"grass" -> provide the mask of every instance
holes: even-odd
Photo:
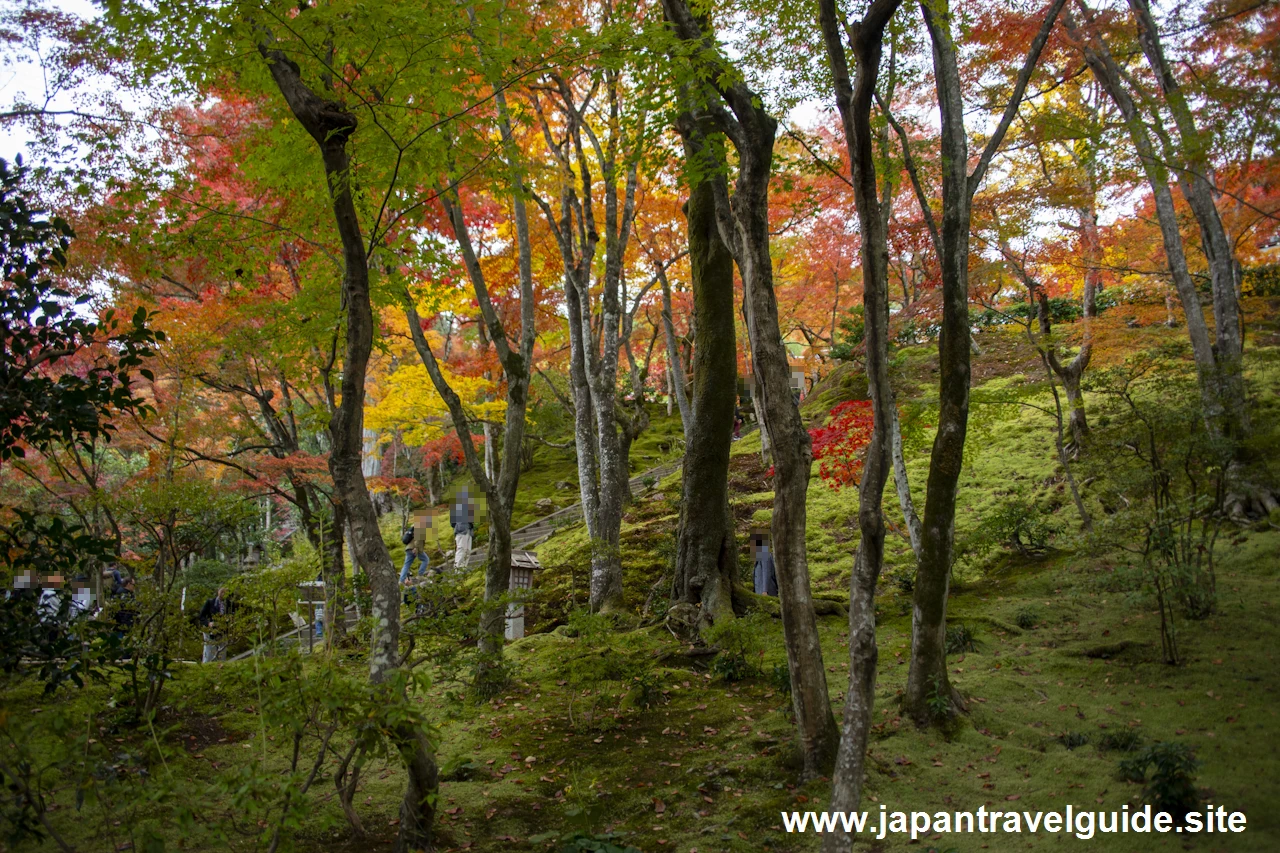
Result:
[[[1280,705],[1280,617],[1280,532],[1270,526],[1232,530],[1221,546],[1218,612],[1203,622],[1182,624],[1183,667],[1162,665],[1155,610],[1142,596],[1114,592],[1115,555],[1089,549],[1069,532],[1076,525],[1052,449],[1052,421],[1041,411],[987,400],[1020,387],[1026,374],[983,369],[961,484],[956,540],[973,535],[983,516],[1016,494],[1055,514],[1068,531],[1045,557],[1031,560],[999,548],[958,567],[947,619],[968,625],[980,640],[974,650],[949,656],[950,675],[970,709],[953,729],[918,731],[898,714],[910,650],[910,596],[891,579],[914,564],[903,537],[889,536],[886,573],[877,597],[879,670],[863,807],[870,810],[1034,810],[1136,807],[1143,786],[1121,779],[1117,745],[1173,740],[1189,744],[1203,763],[1196,781],[1205,800],[1248,815],[1248,831],[1239,835],[1115,835],[1094,837],[1095,848],[1110,851],[1268,851],[1280,849]],[[821,809],[830,793],[825,780],[797,786],[788,706],[770,674],[784,661],[780,620],[766,620],[756,639],[759,676],[729,685],[711,676],[704,661],[682,658],[679,646],[659,624],[585,640],[558,628],[585,601],[589,544],[580,528],[563,531],[538,549],[545,568],[530,625],[542,630],[508,647],[516,679],[505,693],[479,706],[450,700],[438,686],[417,697],[436,719],[441,766],[469,768],[441,783],[439,836],[442,850],[555,850],[554,841],[528,841],[551,831],[613,832],[642,851],[816,851],[818,837],[782,832],[779,811]],[[243,663],[183,669],[170,689],[158,739],[175,748],[166,767],[178,793],[210,810],[228,808],[229,798],[208,793],[213,778],[264,754],[251,699],[218,688]],[[623,529],[624,586],[635,624],[662,611],[679,497],[678,472],[631,505]],[[374,850],[393,838],[404,777],[396,761],[376,761],[366,770],[356,805],[372,839],[359,845],[348,840],[336,806],[321,790],[296,836],[299,850]],[[856,539],[856,492],[832,490],[814,476],[808,501],[810,569],[816,591],[839,595],[846,588]],[[768,521],[772,499],[760,460],[758,434],[734,444],[731,474],[743,577],[748,575],[745,532]],[[894,836],[858,850],[1060,850],[1064,837],[1040,834],[929,837],[922,846]],[[833,710],[839,718],[847,679],[847,623],[831,616],[818,621]],[[1280,349],[1260,349],[1248,357],[1258,421],[1277,416]],[[103,849],[96,824],[79,816],[64,790],[50,819],[83,849]],[[528,481],[531,500],[552,491],[568,466],[541,447]],[[924,428],[908,442],[908,466],[918,504],[922,502],[930,434]],[[926,347],[903,356],[900,378],[928,392]],[[674,420],[637,445],[638,470],[660,460]],[[660,702],[648,710],[629,704],[638,670],[655,683]],[[46,700],[26,689],[5,695],[5,712],[29,715]],[[87,715],[101,712],[105,688],[92,686],[65,696]],[[122,731],[120,750],[145,751],[150,732]],[[632,669],[594,666],[604,643]],[[205,849],[255,850],[251,840],[234,837]],[[890,521],[901,527],[891,488],[885,506]],[[162,832],[173,843],[183,831],[167,823]],[[276,747],[265,758],[279,766],[283,752]],[[1010,357],[989,341],[984,333],[984,350]]]

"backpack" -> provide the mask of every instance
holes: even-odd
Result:
[[[412,527],[404,531],[401,538],[402,544],[409,545],[413,542],[414,534]]]

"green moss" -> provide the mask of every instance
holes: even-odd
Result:
[[[913,556],[902,537],[890,534],[886,546],[887,573],[877,596],[879,667],[864,809],[921,810],[1107,808],[1137,805],[1142,788],[1118,777],[1118,755],[1098,748],[1104,734],[1136,728],[1146,739],[1188,742],[1203,763],[1197,782],[1219,804],[1249,815],[1244,835],[1164,838],[1131,834],[1094,838],[1096,848],[1125,853],[1164,849],[1268,851],[1280,848],[1280,761],[1271,745],[1280,742],[1277,594],[1280,530],[1233,530],[1222,546],[1218,579],[1220,611],[1202,623],[1187,623],[1179,639],[1188,662],[1175,669],[1160,663],[1156,613],[1142,599],[1110,591],[1117,555],[1089,548],[1072,534],[1076,522],[1052,451],[1053,421],[1040,410],[977,398],[955,521],[958,541],[972,534],[984,515],[1016,493],[1056,515],[1068,532],[1048,558],[1030,561],[1002,549],[957,571],[948,615],[975,628],[978,651],[950,657],[948,670],[970,709],[952,732],[917,731],[898,716],[910,647],[910,598],[891,579],[912,572]],[[609,639],[636,669],[590,682],[566,670],[566,662],[601,651],[562,632],[532,635],[508,648],[516,679],[507,692],[482,705],[459,705],[434,686],[417,698],[433,710],[442,764],[473,766],[473,774],[441,785],[440,846],[478,850],[553,850],[551,843],[528,844],[527,838],[554,830],[612,831],[642,850],[818,850],[818,838],[782,832],[779,811],[821,809],[830,797],[827,783],[796,786],[787,704],[767,676],[727,686],[717,682],[657,623],[677,511],[679,473],[659,483],[657,500],[638,500],[628,511],[622,543],[626,600],[636,612],[651,598],[652,623]],[[228,808],[229,799],[208,792],[214,776],[259,757],[252,697],[226,695],[218,686],[241,664],[181,669],[159,725],[178,796],[211,813]],[[831,490],[815,476],[809,491],[807,541],[815,590],[844,591],[857,541],[857,490]],[[581,527],[562,531],[541,546],[537,625],[549,629],[586,601],[590,546]],[[372,838],[358,850],[379,845],[393,836],[404,778],[396,761],[374,760],[366,770],[356,805]],[[759,435],[748,435],[732,448],[738,533],[768,522],[772,507],[758,457]],[[926,849],[1059,850],[1069,841],[1044,834],[949,836],[920,846],[892,837],[871,848],[885,853]],[[339,813],[323,785],[297,838],[302,850],[350,850]],[[823,617],[819,626],[830,694],[838,715],[847,683],[846,621]],[[1278,350],[1253,350],[1248,367],[1260,414],[1280,416]],[[96,850],[97,825],[74,811],[71,792],[62,790],[50,819],[79,847]],[[910,445],[908,466],[918,506],[922,505],[931,434],[925,429]],[[781,622],[772,618],[759,630],[761,672],[784,662]],[[196,715],[216,719],[228,741],[178,751]],[[66,696],[76,714],[100,713],[111,691],[93,686]],[[636,670],[655,680],[661,703],[645,711],[629,701]],[[25,687],[5,694],[5,710],[29,717],[45,700]],[[925,371],[929,347],[900,352],[901,370]],[[537,492],[570,467],[547,458],[547,469],[527,482]],[[980,390],[1021,393],[1020,381],[1011,373]],[[144,749],[147,732],[125,732],[120,748]],[[188,849],[251,849],[235,837],[228,846],[195,840]],[[1058,736],[1074,731],[1090,743],[1068,751]],[[884,503],[889,521],[901,527],[892,487]],[[283,768],[285,750],[279,743],[268,748],[270,766]],[[1022,611],[1037,613],[1034,629],[1015,628]],[[171,842],[183,834],[172,822],[159,824]],[[147,815],[159,821],[168,806],[156,805]]]

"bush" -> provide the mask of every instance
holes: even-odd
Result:
[[[1164,662],[1179,664],[1177,616],[1203,620],[1216,608],[1215,546],[1224,520],[1230,447],[1225,439],[1215,439],[1208,433],[1195,379],[1186,368],[1180,345],[1134,354],[1120,367],[1098,372],[1091,382],[1094,389],[1114,401],[1108,426],[1094,430],[1094,450],[1085,462],[1097,482],[1093,489],[1104,511],[1096,520],[1095,535],[1103,544],[1132,554],[1130,569],[1137,589],[1156,601]]]
[[[1142,746],[1144,739],[1140,732],[1136,729],[1127,728],[1105,733],[1099,738],[1098,745],[1099,749],[1106,751],[1125,752],[1134,752]]]
[[[744,617],[720,620],[709,628],[706,633],[707,641],[721,648],[721,652],[712,662],[710,668],[713,674],[728,682],[740,681],[759,674],[760,670],[756,662],[763,653],[763,646],[760,639],[766,617],[759,613],[753,613]]]
[[[1128,781],[1146,784],[1143,790],[1143,800],[1158,812],[1169,813],[1180,825],[1187,813],[1198,808],[1199,800],[1195,785],[1194,775],[1200,764],[1189,745],[1177,742],[1158,742],[1142,750],[1135,757],[1120,761],[1120,774]]]
[[[1090,742],[1088,736],[1082,733],[1073,731],[1063,733],[1057,736],[1057,740],[1068,750],[1072,750],[1086,745]]]
[[[930,715],[935,720],[946,720],[952,715],[954,707],[949,689],[941,675],[936,675],[932,681],[926,701]]]
[[[947,654],[960,654],[978,651],[979,644],[973,631],[969,626],[963,623],[958,623],[947,628],[945,636],[945,649]]]
[[[1280,296],[1280,264],[1267,264],[1243,270],[1241,286],[1241,295],[1246,297],[1251,296],[1269,297]]]
[[[1023,630],[1032,630],[1037,626],[1039,619],[1038,613],[1032,609],[1023,609],[1016,614],[1015,621],[1016,626]]]
[[[792,686],[790,672],[788,663],[784,661],[780,663],[775,663],[772,669],[770,677],[770,684],[775,691],[784,696],[789,696],[792,690]]]

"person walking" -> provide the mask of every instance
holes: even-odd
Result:
[[[464,569],[468,567],[471,553],[474,524],[474,506],[470,497],[469,488],[464,485],[457,495],[455,501],[450,510],[450,522],[454,530],[455,548],[454,569]]]
[[[417,575],[421,579],[426,573],[430,564],[426,543],[427,530],[431,525],[431,519],[428,513],[423,512],[415,515],[414,523],[410,529],[406,531],[402,539],[406,546],[405,557],[399,581],[402,585],[407,581],[415,556],[419,562],[419,569]]]
[[[221,621],[233,611],[233,603],[228,599],[226,587],[218,588],[214,597],[207,600],[198,615],[198,621],[201,626],[204,644],[202,662],[207,663],[213,662],[223,657],[227,644],[220,642],[221,628],[216,623]]]

